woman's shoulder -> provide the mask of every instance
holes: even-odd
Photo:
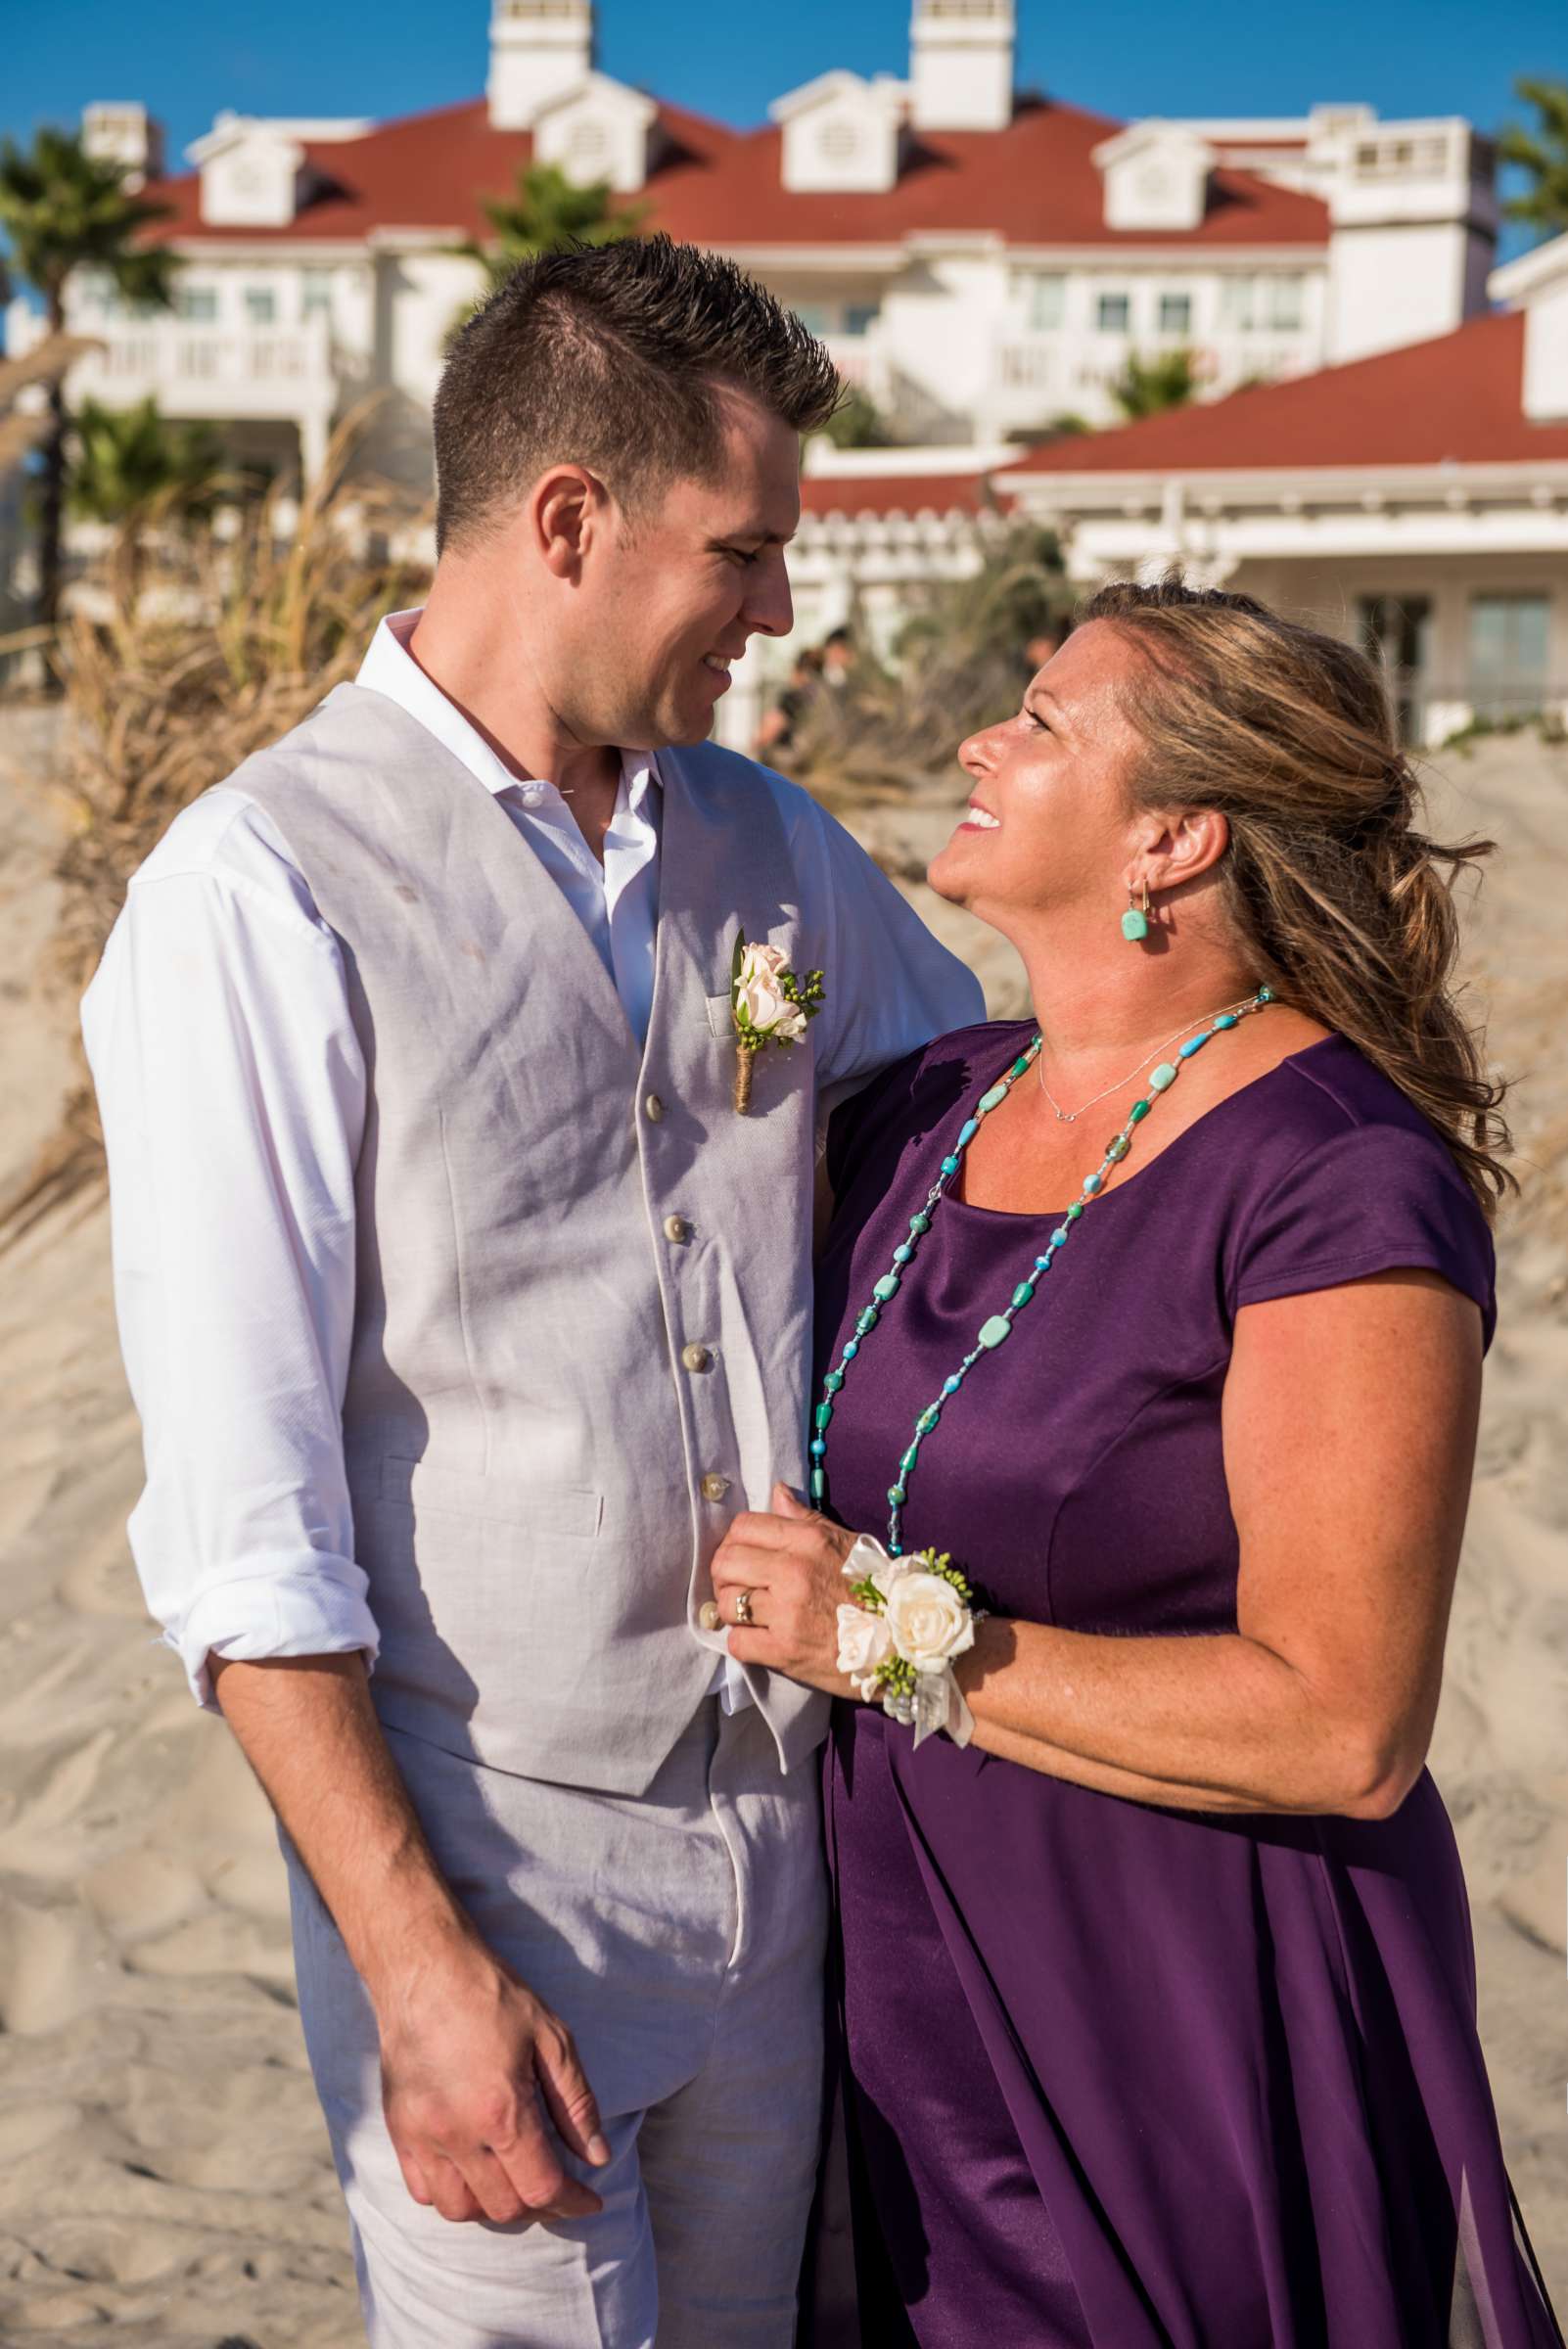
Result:
[[[1226,1136],[1233,1153],[1239,1140],[1241,1178],[1226,1255],[1233,1304],[1260,1302],[1386,1270],[1418,1267],[1437,1271],[1478,1303],[1490,1337],[1494,1312],[1495,1258],[1487,1219],[1439,1131],[1399,1086],[1343,1036],[1331,1036],[1279,1063],[1267,1080],[1235,1099],[1244,1131]]]
[[[932,1135],[949,1119],[984,1075],[997,1075],[1035,1035],[1030,1020],[978,1023],[941,1035],[888,1066],[835,1110],[828,1128],[827,1171],[835,1194],[841,1198],[866,1164],[894,1160],[907,1143]]]

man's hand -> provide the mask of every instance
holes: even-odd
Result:
[[[450,2221],[581,2218],[601,2209],[601,2199],[566,2170],[549,2124],[573,2154],[599,2167],[611,2159],[594,2101],[568,2030],[504,1963],[476,1942],[439,1966],[421,1965],[393,1989],[375,1985],[381,2032],[384,2104],[388,2126],[410,2194]]]
[[[603,2207],[599,2197],[565,2170],[559,2144],[596,2167],[611,2160],[596,2107],[568,2030],[484,1942],[441,1875],[371,1706],[364,1661],[356,1654],[251,1662],[211,1660],[217,1700],[342,1934],[349,1958],[367,1987],[380,2027],[385,2113],[406,2184],[415,2199],[453,2220],[585,2217]]]

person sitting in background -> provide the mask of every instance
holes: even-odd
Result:
[[[807,647],[799,653],[791,668],[788,685],[762,718],[754,746],[755,757],[775,763],[786,761],[796,746],[800,725],[820,683],[824,660],[820,649]]]
[[[850,628],[842,625],[827,633],[821,648],[821,680],[830,690],[839,691],[846,687],[856,664],[856,650]]]

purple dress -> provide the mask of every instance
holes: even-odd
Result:
[[[1450,1821],[1429,1774],[1389,1820],[1179,1812],[1092,1791],[934,1737],[920,1749],[873,1708],[839,1705],[824,1770],[863,2340],[932,2349],[1541,2349],[1559,2338],[1517,2222],[1477,2036],[1468,1907]],[[1221,1405],[1237,1307],[1400,1267],[1435,1269],[1493,1316],[1493,1256],[1485,1222],[1432,1128],[1352,1046],[1332,1037],[1297,1054],[1209,1112],[1086,1214],[1003,1351],[980,1365],[922,1451],[904,1513],[904,1548],[948,1548],[999,1613],[1108,1635],[1233,1633],[1238,1551],[1222,1456]],[[827,1461],[831,1511],[886,1540],[888,1487],[918,1414],[1009,1294],[1056,1220],[975,1208],[949,1197],[837,1399]],[[972,1105],[1033,1034],[1016,1022],[961,1031],[899,1065],[836,1116],[829,1145],[838,1211],[818,1277],[818,1378],[839,1352]]]

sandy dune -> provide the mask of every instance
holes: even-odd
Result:
[[[175,2349],[344,2349],[359,2339],[343,2222],[293,2011],[283,1880],[265,1809],[222,1728],[195,1712],[173,1660],[150,1640],[122,1530],[139,1483],[139,1441],[115,1348],[103,1208],[94,1205],[34,1235],[0,1267],[0,2338],[8,2346],[104,2337]],[[1563,1865],[1568,1847],[1568,1246],[1538,1224],[1506,1235],[1504,1325],[1491,1363],[1482,1460],[1434,1765],[1460,1829],[1475,1902],[1483,2023],[1516,2183],[1558,2296],[1568,2303]],[[1495,831],[1506,847],[1475,936],[1476,967],[1494,1008],[1498,1055],[1522,1075],[1518,1115],[1527,1154],[1545,1155],[1568,1028],[1562,1007],[1568,972],[1568,756],[1522,739],[1448,760],[1442,819]],[[64,1011],[40,1006],[25,982],[51,918],[46,870],[53,826],[37,791],[0,774],[0,1191],[49,1128],[64,1079]],[[862,819],[880,853],[910,872],[946,819],[937,810],[877,809]],[[988,940],[983,970],[997,1011],[1018,1008],[1016,970]],[[0,751],[37,770],[26,719],[7,718]],[[967,949],[973,934],[942,908],[942,925]]]

